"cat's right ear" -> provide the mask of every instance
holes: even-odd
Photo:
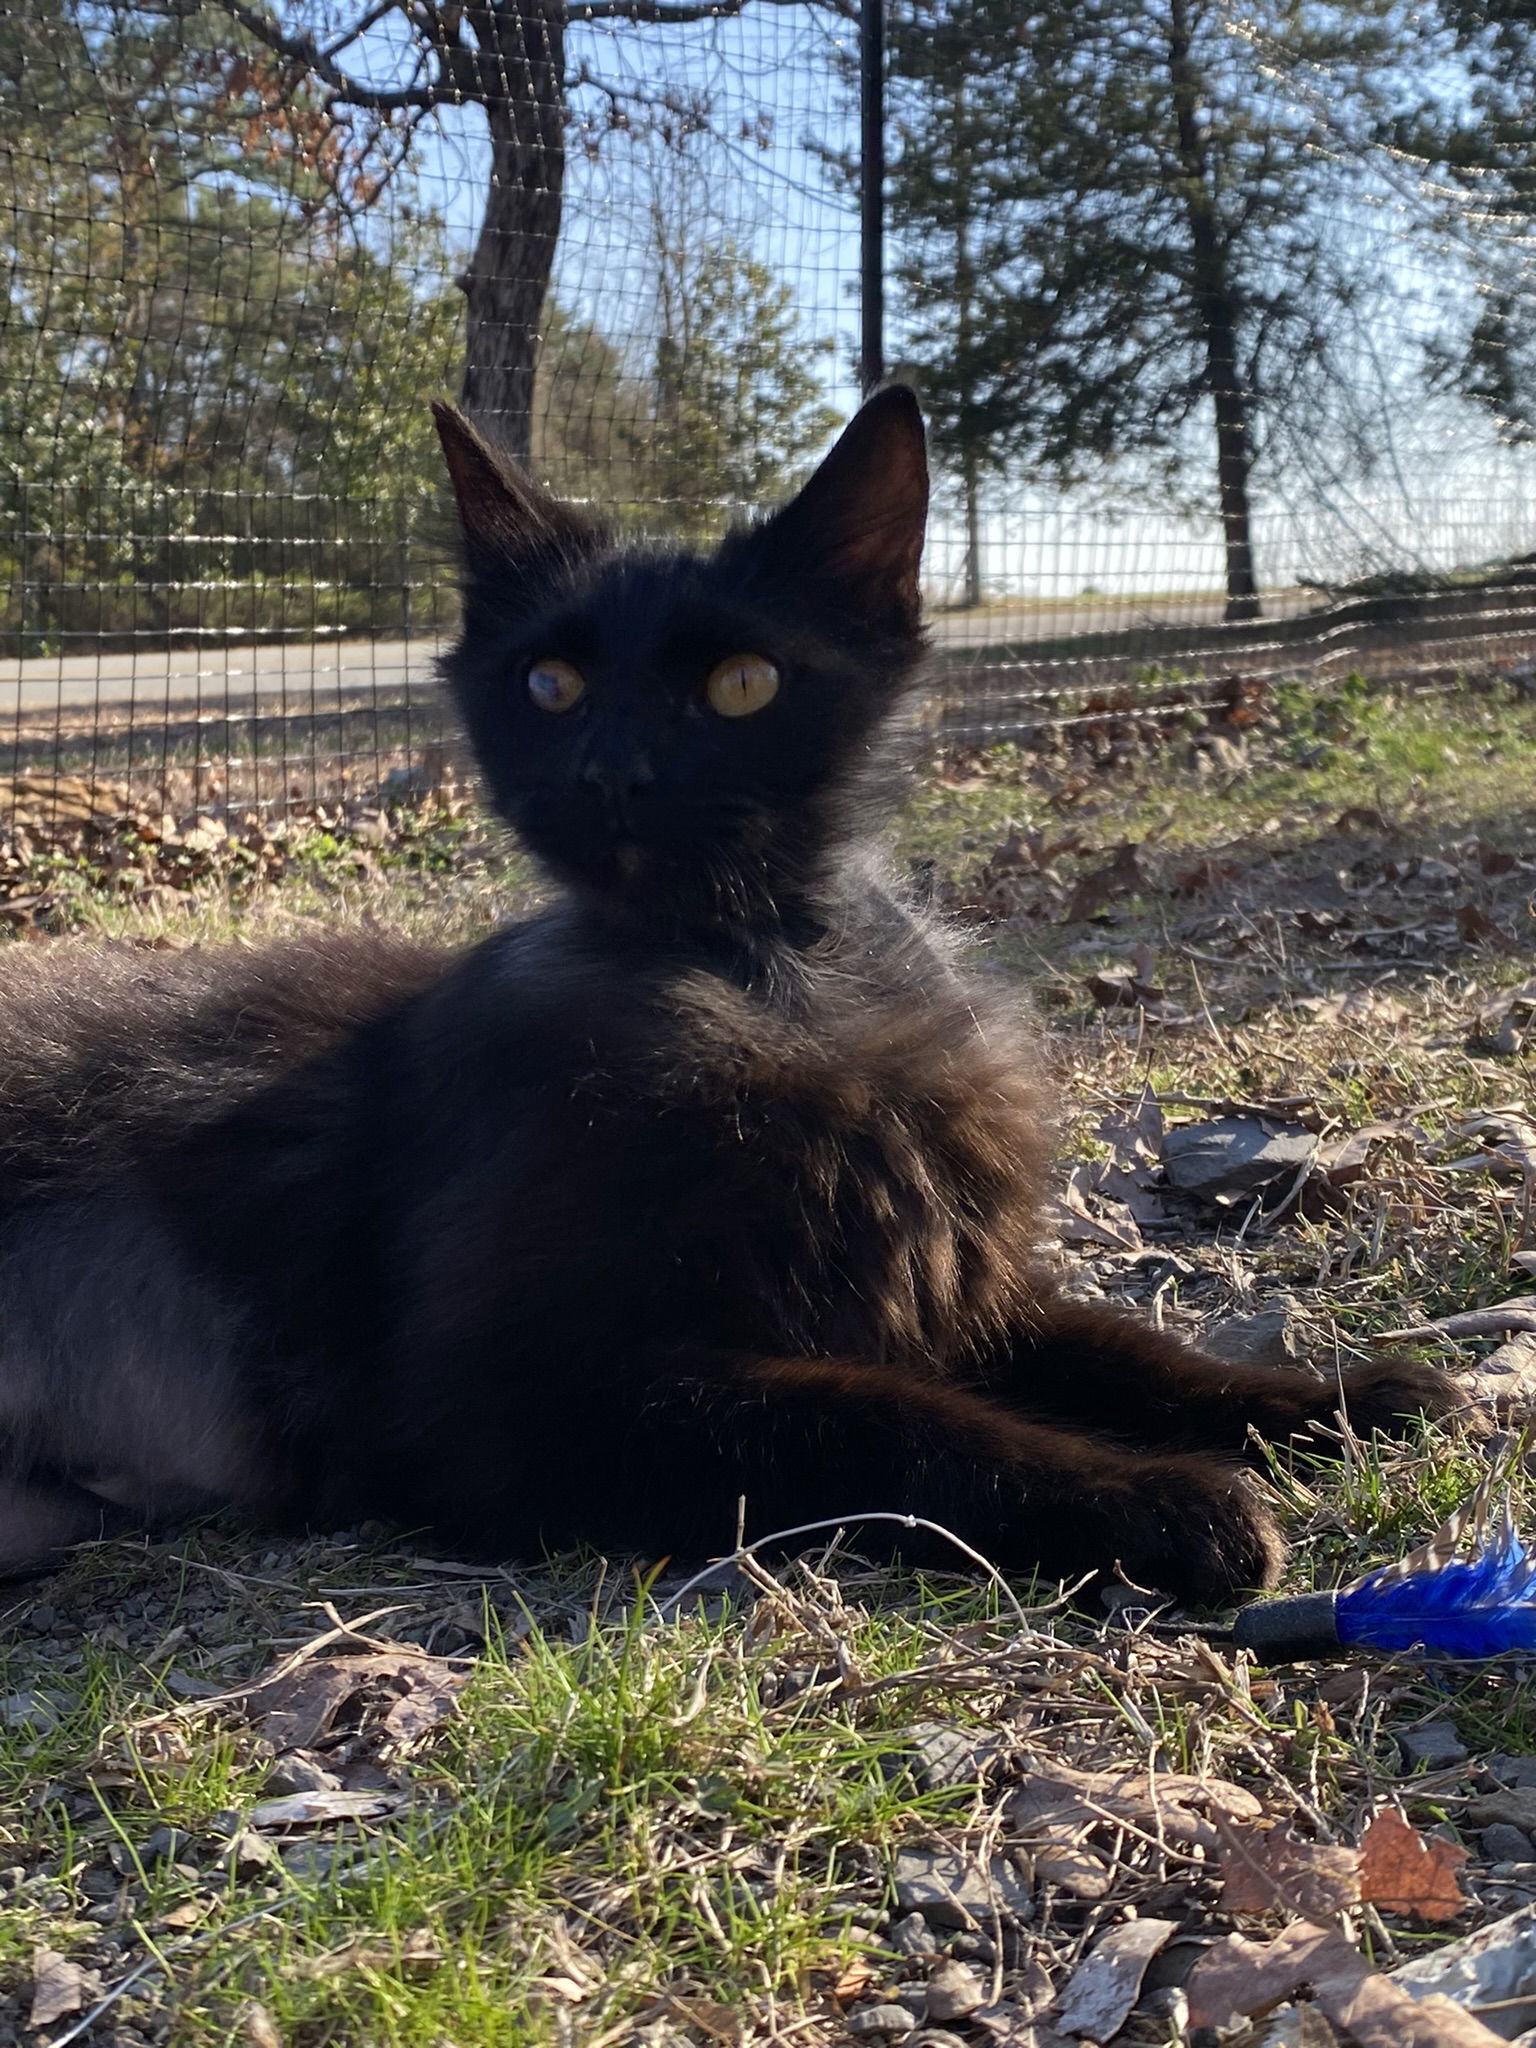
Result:
[[[849,608],[884,629],[906,637],[921,633],[920,567],[929,497],[924,424],[913,391],[900,385],[886,387],[867,400],[796,497],[738,542],[744,553],[767,565],[776,578],[793,587],[822,586]]]
[[[434,401],[432,408],[458,510],[466,566],[473,581],[488,592],[500,586],[509,593],[575,564],[602,547],[606,536],[599,526],[534,483],[510,455],[496,446],[455,407]]]

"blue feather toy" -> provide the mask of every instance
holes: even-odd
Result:
[[[1419,1548],[1392,1565],[1369,1573],[1341,1589],[1252,1604],[1237,1613],[1232,1633],[1235,1646],[1251,1650],[1261,1662],[1274,1663],[1323,1658],[1358,1649],[1453,1659],[1478,1659],[1536,1651],[1536,1560],[1515,1531],[1507,1493],[1497,1513],[1490,1506],[1499,1469],[1491,1469],[1472,1497]],[[1470,1531],[1470,1553],[1459,1555]]]

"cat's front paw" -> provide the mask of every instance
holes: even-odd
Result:
[[[1433,1420],[1471,1409],[1469,1398],[1456,1379],[1438,1366],[1395,1354],[1346,1369],[1341,1378],[1342,1404],[1352,1429],[1362,1437],[1376,1432],[1401,1437],[1421,1416]]]
[[[1167,1459],[1139,1477],[1131,1495],[1111,1507],[1117,1549],[1113,1560],[1131,1582],[1198,1607],[1228,1605],[1243,1595],[1273,1587],[1280,1575],[1286,1550],[1279,1528],[1249,1476],[1204,1459]]]

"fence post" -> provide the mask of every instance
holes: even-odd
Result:
[[[884,72],[884,0],[862,0],[860,17],[861,211],[861,321],[860,376],[862,392],[867,397],[884,377],[884,207],[885,159]]]

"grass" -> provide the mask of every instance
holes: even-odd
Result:
[[[1381,1800],[1462,1833],[1473,1853],[1460,1932],[1536,1893],[1536,1875],[1490,1864],[1463,1814],[1482,1754],[1531,1748],[1536,1712],[1519,1668],[1438,1674],[1383,1660],[1255,1673],[1193,1633],[1131,1629],[1022,1585],[1030,1628],[960,1556],[953,1577],[874,1570],[847,1543],[671,1615],[625,1561],[575,1557],[488,1573],[413,1552],[374,1528],[298,1545],[218,1522],[168,1540],[109,1542],[0,1598],[0,2042],[65,2040],[100,1992],[129,1987],[84,2037],[99,2043],[478,2048],[524,2043],[650,2048],[847,2039],[846,2014],[915,1991],[929,1965],[893,1949],[893,1858],[920,1843],[983,1859],[998,1852],[1024,1761],[1184,1771],[1239,1783],[1305,1835],[1353,1840]],[[1167,753],[1103,767],[1089,749],[1043,761],[1006,750],[943,765],[913,795],[899,843],[976,933],[979,963],[1031,990],[1065,1101],[1062,1156],[1090,1170],[1108,1157],[1102,1114],[1154,1090],[1171,1120],[1203,1113],[1181,1100],[1306,1098],[1325,1141],[1391,1119],[1416,1133],[1314,1215],[1170,1212],[1138,1252],[1088,1244],[1062,1250],[1075,1282],[1189,1330],[1289,1298],[1322,1349],[1362,1350],[1377,1331],[1510,1296],[1529,1282],[1530,1190],[1515,1177],[1450,1170],[1457,1126],[1475,1112],[1530,1097],[1532,1055],[1479,1050],[1477,1015],[1536,971],[1530,864],[1536,857],[1535,706],[1492,693],[1433,703],[1349,691],[1329,706],[1296,699],[1224,755],[1188,736]],[[84,844],[33,933],[84,931],[150,945],[261,937],[309,920],[361,919],[467,940],[531,898],[532,876],[498,841],[453,809],[403,813],[360,835],[351,813],[295,831],[276,862],[218,857],[141,903]],[[395,1803],[372,1818],[266,1830],[266,1859],[240,1844],[274,1767],[271,1744],[238,1688],[329,1634],[321,1654],[402,1643],[471,1676],[456,1713],[412,1742],[387,1734],[384,1701],[366,1695],[311,1751],[346,1786]],[[1212,1862],[1124,1827],[1090,1836],[1110,1875],[1102,1897],[1082,1896],[1013,1853],[1034,1900],[1026,1924],[937,1932],[981,1983],[1001,2031],[1024,2029],[1043,1973],[1059,1988],[1098,1935],[1134,1909],[1204,1938],[1232,1926]],[[1343,1439],[1331,1452],[1278,1454],[1266,1480],[1296,1539],[1290,1584],[1326,1586],[1412,1546],[1470,1490],[1482,1466],[1476,1442],[1445,1429],[1398,1448]],[[1423,1720],[1453,1721],[1473,1762],[1430,1774],[1405,1768],[1396,1737]],[[84,1970],[77,2009],[28,2027],[38,1949]],[[1148,947],[1162,1004],[1097,1009],[1086,978],[1133,967]],[[1383,1962],[1443,1935],[1367,1908],[1354,1931]],[[975,1761],[948,1782],[919,1759],[917,1728],[956,1729]],[[1073,896],[1132,842],[1141,879],[1070,918]],[[1147,2047],[1179,2038],[1177,2004],[1140,2010],[1124,2039]],[[963,2016],[949,2030],[978,2044],[993,2037]],[[1523,1463],[1516,1508],[1536,1515]],[[1473,902],[1498,936],[1455,915]]]

